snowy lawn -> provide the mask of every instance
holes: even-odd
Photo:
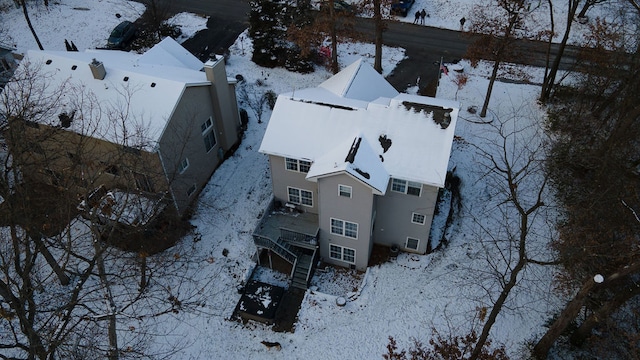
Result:
[[[450,165],[461,179],[462,208],[446,235],[449,244],[438,252],[424,256],[400,254],[396,260],[369,268],[366,273],[350,277],[336,270],[320,273],[313,279],[318,290],[306,292],[293,333],[275,333],[266,325],[251,322],[245,325],[228,320],[240,297],[235,287],[246,280],[256,264],[250,259],[256,250],[250,235],[272,196],[267,157],[257,152],[270,115],[268,110],[263,111],[261,124],[250,107],[250,98],[240,100],[250,114],[250,123],[238,151],[222,164],[200,196],[197,209],[191,221],[196,230],[164,255],[185,259],[179,266],[167,269],[190,280],[173,285],[176,296],[192,293],[197,288],[199,306],[197,310],[172,313],[154,319],[146,331],[157,335],[149,340],[148,352],[155,354],[178,350],[176,359],[261,359],[280,358],[349,359],[380,358],[385,351],[389,336],[396,337],[401,348],[409,346],[413,337],[427,344],[433,327],[442,335],[463,335],[482,325],[481,316],[499,290],[487,261],[498,258],[497,250],[481,230],[495,226],[504,220],[496,209],[502,199],[482,166],[482,150],[494,155],[498,151],[494,127],[501,120],[533,139],[541,128],[546,114],[536,103],[539,86],[499,82],[495,84],[490,107],[493,124],[486,124],[465,109],[481,106],[487,86],[487,63],[474,70],[463,62],[467,82],[463,87],[453,70],[441,79],[438,97],[460,101],[461,109]],[[110,30],[123,19],[133,20],[144,11],[139,3],[120,0],[60,0],[47,10],[37,1],[31,9],[32,22],[39,31],[45,49],[64,50],[64,38],[72,40],[81,49],[103,46]],[[504,344],[512,358],[522,358],[524,343],[538,336],[558,303],[551,290],[553,270],[529,267],[522,275],[520,284],[509,299],[508,306],[498,318],[491,334],[494,343]],[[267,91],[280,93],[318,85],[331,75],[323,68],[305,76],[283,70],[260,68],[251,62],[251,42],[244,33],[231,48],[226,70],[230,77],[243,75],[248,94],[260,95]],[[417,0],[412,11],[426,7],[429,14],[425,24],[457,29],[460,17],[469,15],[473,1]],[[2,39],[22,52],[37,48],[18,9],[11,9],[12,1],[0,0],[12,10],[0,12],[0,30],[8,36]],[[339,47],[340,66],[344,67],[360,57],[372,62],[373,44],[344,44]],[[552,234],[544,221],[534,221],[535,229],[532,247],[536,255],[545,255],[545,243]],[[182,14],[174,19],[188,35],[205,26],[206,18]],[[404,50],[385,48],[383,68],[389,71],[404,57]],[[260,343],[264,340],[281,342],[281,352],[271,351]],[[526,69],[532,83],[540,82],[540,70]],[[284,284],[281,275],[260,270],[265,277]],[[349,299],[345,306],[338,307],[335,300],[339,295]],[[595,14],[606,6],[602,4],[593,9]],[[514,151],[523,143],[513,142]],[[561,16],[555,26],[563,27]],[[403,21],[414,21],[410,15]]]

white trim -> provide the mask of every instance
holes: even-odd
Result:
[[[426,215],[420,213],[414,212],[412,213],[411,222],[414,224],[425,225],[426,221]],[[415,221],[415,219],[416,215],[421,216],[422,216],[423,220],[424,221],[420,222]]]
[[[201,134],[204,136],[209,130],[213,128],[213,116],[209,116],[209,118],[202,123],[201,126]],[[211,123],[203,130],[202,128],[202,125],[206,125],[208,121],[209,122]]]
[[[391,191],[399,193],[407,194],[420,197],[421,196],[423,184],[422,183],[405,180],[395,178],[391,178]],[[394,181],[395,181],[403,183],[404,190],[402,191],[394,190],[393,185],[394,185]],[[418,186],[419,184],[419,192],[416,196],[416,194],[410,194],[409,191],[409,187],[416,188],[418,188],[417,184]]]
[[[414,250],[418,250],[418,249],[420,245],[420,239],[409,237],[408,236],[405,242],[405,248],[407,249]],[[416,247],[414,248],[408,246],[409,240],[416,240]]]
[[[335,260],[342,261],[351,264],[355,264],[357,259],[356,254],[356,249],[351,248],[335,244],[329,243],[329,258]],[[345,250],[351,250],[353,253],[353,261],[351,261],[345,260]],[[340,249],[340,256],[339,258],[335,257],[332,256],[332,251],[331,247],[333,246],[336,247]]]
[[[330,232],[331,234],[340,236],[352,239],[358,239],[359,225],[360,224],[352,222],[336,218],[330,218],[330,222],[329,226]],[[345,233],[347,233],[347,223],[350,224],[355,225],[355,237],[349,236]],[[333,231],[333,222],[334,220],[342,223],[341,227],[341,232],[339,233]]]
[[[189,167],[190,164],[188,159],[186,156],[180,163],[178,167],[179,174],[183,174]],[[185,164],[186,162],[186,166]]]
[[[305,189],[295,188],[296,187],[287,186],[287,199],[289,203],[291,203],[308,207],[313,207],[314,200],[313,196],[313,192]],[[310,194],[311,204],[307,204],[303,203],[303,198],[302,193],[305,192],[309,194]],[[297,190],[298,194],[299,201],[293,201],[291,198],[290,189]]]
[[[347,185],[339,184],[338,187],[338,196],[340,197],[344,197],[351,198],[352,196],[352,187]],[[343,188],[348,189],[348,191],[343,191]],[[348,195],[341,195],[344,193],[348,193]]]
[[[312,162],[307,160],[301,160],[294,158],[288,157],[284,157],[285,169],[285,170],[295,172],[304,173],[308,173],[309,170],[312,164]],[[289,164],[287,163],[292,163],[292,165],[295,161],[295,169],[289,169],[287,165]],[[304,162],[304,166],[308,167],[307,171],[302,171],[301,168],[303,166],[302,162]],[[290,160],[289,162],[287,161]]]

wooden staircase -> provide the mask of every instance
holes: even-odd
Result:
[[[254,242],[258,248],[266,248],[276,253],[282,258],[293,265],[293,269],[290,278],[292,287],[304,290],[308,289],[308,285],[313,268],[313,264],[316,251],[315,249],[312,255],[304,254],[294,248],[296,247],[279,238],[275,241],[266,237],[254,235]]]

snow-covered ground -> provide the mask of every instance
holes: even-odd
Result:
[[[254,323],[244,325],[228,320],[240,297],[235,288],[256,266],[250,259],[256,250],[251,235],[259,216],[270,200],[271,192],[267,157],[257,152],[270,115],[266,109],[260,124],[252,111],[248,129],[237,152],[219,167],[202,193],[192,221],[195,232],[169,251],[173,254],[194,254],[188,275],[204,300],[198,310],[166,314],[147,325],[149,333],[159,334],[150,340],[148,352],[157,354],[178,349],[172,357],[183,359],[257,359],[286,358],[297,359],[380,358],[385,351],[389,336],[396,338],[401,348],[408,347],[413,337],[427,344],[434,328],[442,335],[462,335],[482,325],[481,314],[500,290],[486,259],[497,259],[496,250],[484,229],[503,234],[499,225],[505,222],[496,204],[504,199],[483,164],[482,151],[498,155],[495,127],[480,120],[466,109],[481,106],[488,83],[486,64],[474,69],[463,62],[466,84],[454,70],[442,77],[437,97],[459,100],[461,108],[450,165],[461,179],[462,210],[448,233],[449,245],[440,251],[424,256],[400,254],[395,261],[371,268],[352,281],[340,274],[342,286],[327,287],[305,294],[294,333],[276,333],[265,325]],[[133,20],[144,10],[139,3],[122,0],[58,0],[47,9],[38,2],[30,10],[31,18],[46,49],[64,50],[64,38],[71,40],[81,49],[102,46],[110,30],[123,19]],[[529,267],[494,326],[490,336],[496,344],[504,344],[512,358],[522,358],[525,341],[537,338],[558,303],[552,292],[552,270]],[[494,88],[490,106],[495,125],[504,122],[504,128],[519,130],[520,141],[511,142],[511,149],[518,151],[525,142],[537,138],[546,114],[536,103],[539,86],[497,82]],[[269,90],[279,93],[317,85],[331,76],[324,68],[306,76],[281,69],[260,68],[251,62],[251,43],[245,32],[231,48],[227,66],[228,76],[242,75],[251,91],[262,93]],[[471,18],[473,0],[417,0],[412,11],[424,8],[430,15],[426,20],[427,25],[458,29],[460,17]],[[20,11],[7,0],[0,0],[7,10],[0,12],[1,41],[13,45],[21,52],[37,48]],[[373,44],[343,44],[338,48],[342,68],[361,56],[372,63]],[[206,18],[182,13],[174,19],[189,36],[205,26]],[[535,221],[532,250],[541,249],[536,255],[544,255],[544,245],[553,231],[544,227],[545,221]],[[383,68],[390,72],[404,55],[404,50],[385,48]],[[282,351],[269,350],[261,344],[263,340],[280,342]],[[527,69],[533,83],[540,82],[540,70]],[[314,282],[321,283],[339,275],[322,273]],[[336,307],[337,295],[351,298],[344,307]],[[264,270],[262,277],[283,282],[276,274]],[[180,288],[193,285],[175,284],[176,296],[180,297]],[[563,27],[560,16],[555,26]],[[403,21],[414,21],[410,15]]]

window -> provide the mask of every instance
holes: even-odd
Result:
[[[201,131],[203,134],[207,132],[212,126],[212,119],[210,116],[201,126]]]
[[[420,196],[421,192],[422,184],[420,183],[403,180],[392,178],[392,184],[391,191],[398,192],[411,195]]]
[[[285,165],[287,170],[299,172],[308,173],[309,170],[311,165],[311,162],[302,160],[299,160],[291,158],[285,158]]]
[[[288,187],[288,202],[295,204],[301,204],[307,206],[313,206],[313,195],[311,191],[290,187]]]
[[[196,190],[196,188],[197,188],[195,184],[193,184],[187,191],[187,195],[190,197]]]
[[[330,244],[330,258],[337,260],[348,262],[348,263],[355,264],[355,250],[353,249],[336,245]]]
[[[331,218],[331,233],[334,234],[352,238],[357,239],[358,235],[358,224],[338,219]]]
[[[307,173],[309,172],[311,166],[311,162],[302,160],[300,160],[299,163],[299,168],[300,172]]]
[[[179,165],[178,170],[180,174],[183,174],[189,166],[189,162],[188,158],[185,158]]]
[[[406,181],[393,178],[392,181],[392,191],[404,193],[406,193]]]
[[[287,170],[294,171],[298,171],[298,163],[296,159],[288,158],[285,159],[286,168]]]
[[[204,141],[205,147],[207,153],[213,149],[217,143],[213,129],[213,121],[211,116],[205,122],[201,124],[201,129]]]
[[[136,182],[137,189],[148,192],[154,192],[153,184],[148,176],[144,174],[134,172],[133,174]]]
[[[414,182],[408,182],[407,194],[411,195],[420,196],[421,192],[422,184]]]
[[[415,213],[412,214],[412,218],[411,222],[417,224],[423,225],[425,224],[426,216],[422,214],[413,212]]]
[[[412,238],[408,237],[407,240],[405,247],[409,249],[417,250],[418,248],[419,243],[419,239]]]
[[[351,198],[352,191],[352,187],[350,186],[343,185],[339,185],[339,196],[341,196]]]

